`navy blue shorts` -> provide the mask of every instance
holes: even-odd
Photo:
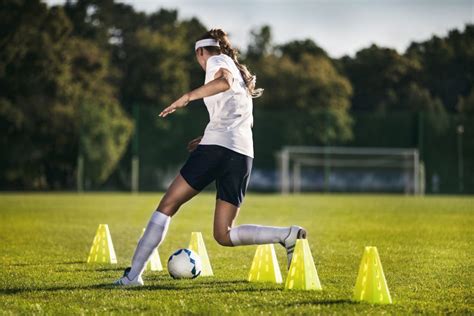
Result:
[[[231,203],[239,208],[243,200],[246,192],[250,177],[253,159],[247,156],[218,145],[198,145],[196,149],[191,153],[183,167],[181,168],[180,173],[190,186],[196,190],[201,191],[213,181],[215,180],[217,192],[216,198]]]

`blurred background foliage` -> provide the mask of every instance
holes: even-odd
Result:
[[[193,44],[208,28],[196,19],[178,19],[178,11],[162,9],[151,14],[136,11],[129,5],[109,0],[86,0],[68,1],[62,6],[49,7],[39,0],[1,0],[0,5],[0,172],[0,189],[71,189],[75,187],[78,156],[83,157],[89,187],[99,189],[115,182],[115,189],[127,189],[132,148],[130,143],[135,132],[143,177],[150,176],[152,166],[173,170],[186,156],[185,141],[201,134],[208,118],[201,101],[194,101],[188,109],[169,120],[158,120],[157,113],[180,95],[203,83],[204,74],[195,60]],[[254,100],[255,117],[256,167],[267,168],[273,167],[275,150],[286,144],[419,147],[427,164],[427,176],[434,172],[443,173],[441,160],[435,162],[427,146],[440,140],[449,144],[456,136],[456,129],[460,123],[470,131],[474,110],[474,25],[466,25],[464,30],[453,30],[445,37],[433,37],[424,42],[414,43],[402,54],[392,49],[372,45],[351,56],[333,59],[311,39],[273,44],[271,27],[267,26],[252,30],[249,47],[240,48],[242,61],[258,76],[257,85],[265,89],[264,96]],[[467,182],[474,176],[468,157],[474,158],[474,145],[471,137],[466,137],[465,146]],[[420,121],[425,131],[420,139]],[[474,192],[474,185],[465,184]],[[396,141],[404,134],[404,141]],[[445,162],[454,159],[451,154]]]

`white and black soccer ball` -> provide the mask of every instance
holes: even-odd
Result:
[[[201,260],[198,254],[192,250],[186,249],[179,249],[170,256],[168,262],[168,271],[171,276],[175,279],[179,279],[186,278],[192,279],[198,277],[201,273],[202,267]]]

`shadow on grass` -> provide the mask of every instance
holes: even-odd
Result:
[[[167,274],[163,273],[163,274],[151,276],[145,276],[146,281],[158,282],[162,281],[163,282],[169,282],[171,281],[177,284],[181,284],[185,285],[189,284],[196,285],[198,284],[203,285],[210,286],[214,285],[219,286],[231,285],[244,284],[249,284],[249,282],[243,279],[227,280],[221,280],[213,278],[212,279],[204,278],[200,278],[192,280],[193,279],[173,279]]]
[[[163,284],[156,284],[146,285],[142,287],[129,288],[127,289],[135,291],[148,290],[198,290],[205,289],[214,290],[217,292],[224,292],[228,290],[231,292],[229,288],[233,286],[238,286],[242,284],[249,284],[246,280],[209,280],[203,281],[199,280],[172,280],[167,276],[163,275],[163,276],[153,278],[153,281],[159,281],[166,282]]]
[[[1,289],[0,294],[7,295],[14,295],[23,293],[46,292],[68,291],[75,290],[83,290],[102,289],[113,288],[112,284],[93,284],[95,285],[81,286],[60,286],[56,287],[34,288],[17,288]]]
[[[279,292],[283,290],[283,288],[259,288],[250,287],[246,288],[240,288],[234,289],[230,288],[226,289],[218,289],[216,290],[220,293],[236,293],[243,292],[241,293],[250,292]]]
[[[256,288],[247,281],[245,280],[212,280],[200,282],[196,282],[189,280],[185,280],[182,282],[178,280],[170,284],[170,278],[163,276],[164,284],[157,284],[147,285],[140,287],[118,287],[108,283],[88,285],[84,286],[78,285],[51,287],[37,288],[18,288],[0,289],[0,294],[5,295],[13,295],[25,293],[46,292],[72,291],[79,290],[100,290],[153,291],[175,291],[179,290],[194,291],[200,291],[203,289],[209,289],[210,291],[231,293],[234,292],[252,292],[275,291],[282,290],[277,288]],[[244,284],[248,285],[243,288],[240,286]]]
[[[356,302],[352,301],[349,299],[315,299],[313,300],[303,301],[299,301],[283,304],[283,306],[288,307],[306,305],[328,305],[349,304],[357,304]]]
[[[21,267],[30,268],[45,268],[49,270],[51,267],[55,267],[54,271],[61,273],[87,272],[102,272],[119,271],[123,273],[124,267],[120,266],[98,265],[87,264],[87,262],[83,261],[75,261],[73,262],[55,262],[33,263],[19,263],[11,264],[8,266],[23,268]],[[65,266],[69,265],[69,267]]]
[[[121,267],[103,267],[97,266],[99,267],[87,266],[89,267],[70,269],[57,269],[54,271],[59,272],[103,272],[118,271],[123,272],[125,268]]]
[[[38,266],[57,265],[68,265],[83,264],[88,263],[85,261],[70,261],[66,262],[46,262],[26,263],[15,263],[8,265],[11,266],[21,267],[26,266]]]

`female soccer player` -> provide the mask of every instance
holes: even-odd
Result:
[[[306,238],[306,231],[300,226],[282,227],[275,227],[255,225],[242,225],[234,227],[234,223],[245,195],[250,176],[254,152],[252,135],[253,113],[252,97],[259,97],[263,91],[255,87],[256,78],[237,60],[237,51],[232,48],[225,32],[220,29],[212,29],[204,34],[195,44],[195,50],[197,61],[206,73],[204,85],[182,96],[158,115],[163,118],[184,107],[191,101],[203,98],[209,114],[210,119],[203,136],[190,141],[188,145],[190,156],[168,189],[148,223],[144,234],[138,243],[132,261],[132,266],[126,269],[122,278],[116,281],[115,285],[143,285],[142,274],[152,252],[164,240],[171,218],[183,204],[192,198],[213,181],[215,181],[217,191],[214,220],[214,238],[222,246],[233,246],[278,243],[286,248],[289,267],[297,238]]]

